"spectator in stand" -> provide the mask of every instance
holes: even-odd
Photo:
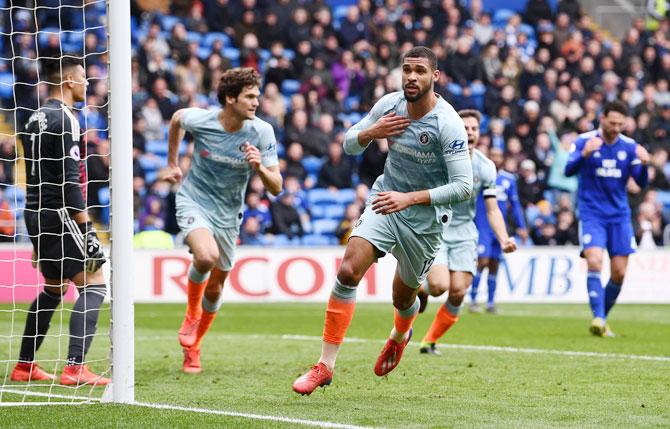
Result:
[[[244,221],[241,227],[240,236],[240,244],[245,245],[258,245],[260,246],[267,245],[269,242],[268,238],[262,233],[260,225],[258,221],[255,217],[251,217]]]
[[[642,250],[647,250],[654,249],[658,246],[662,245],[662,239],[663,231],[661,213],[653,203],[648,202],[644,202],[639,206],[636,221],[636,238],[639,244],[639,248]]]
[[[361,214],[361,208],[359,205],[351,203],[353,204],[348,205],[343,218],[338,226],[335,231],[335,235],[339,240],[340,245],[346,245],[349,239],[351,233],[354,227],[360,218]]]
[[[386,139],[379,139],[373,141],[363,153],[362,158],[359,165],[358,172],[360,182],[365,184],[369,189],[379,175],[383,174],[385,162],[389,151],[388,142]]]
[[[572,245],[576,246],[579,245],[579,240],[577,227],[574,214],[571,210],[562,210],[558,212],[556,228],[556,241],[558,245]]]
[[[0,242],[13,242],[15,238],[15,227],[16,229],[15,220],[16,212],[11,207],[9,203],[5,198],[4,192],[3,188],[0,188]]]
[[[518,192],[520,201],[523,207],[527,209],[530,205],[534,205],[543,199],[544,184],[537,178],[535,163],[529,159],[521,161],[518,183]]]
[[[261,204],[260,195],[253,191],[248,193],[245,200],[246,206],[243,215],[243,224],[252,218],[256,221],[260,232],[262,234],[272,226],[272,219],[270,211],[266,205]]]
[[[284,234],[290,239],[303,236],[304,232],[300,216],[294,205],[295,195],[289,192],[284,192],[278,196],[276,201],[272,203],[271,207],[272,219],[273,220],[272,231],[275,234]]]
[[[332,190],[351,188],[353,184],[352,179],[353,167],[348,158],[343,156],[343,150],[341,144],[335,142],[328,144],[328,159],[322,166],[318,178],[317,186],[321,188],[328,188]]]
[[[285,177],[291,176],[297,178],[303,184],[307,176],[307,172],[302,162],[303,158],[303,150],[301,145],[296,142],[292,142],[288,147],[286,151],[286,159],[284,160],[282,172]],[[280,160],[280,165],[282,164]]]

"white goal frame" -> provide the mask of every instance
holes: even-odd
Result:
[[[112,349],[111,354],[112,382],[103,396],[105,402],[134,403],[134,353],[133,250],[132,146],[131,34],[130,19],[130,0],[107,0],[107,16],[109,60],[110,137],[111,157],[110,171],[111,193],[110,221],[111,225],[111,273],[112,317],[111,335]]]

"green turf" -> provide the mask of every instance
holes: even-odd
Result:
[[[319,357],[324,304],[227,305],[203,344],[203,374],[187,376],[180,372],[181,354],[175,337],[184,310],[182,305],[136,305],[136,397],[137,401],[378,427],[670,427],[670,361],[641,360],[624,357],[580,356],[442,347],[443,357],[419,355],[417,344],[432,320],[436,307],[435,303],[415,322],[415,341],[411,342],[399,367],[386,378],[376,377],[371,369],[392,323],[391,304],[359,304],[348,337],[367,340],[343,345],[332,386],[305,397],[292,393],[290,384]],[[587,305],[505,305],[500,316],[466,314],[445,339],[450,344],[505,346],[519,348],[670,357],[670,305],[618,305],[609,320],[618,337],[613,339],[593,338],[588,333],[589,313]],[[297,427],[293,424],[254,420],[244,418],[113,405],[0,408],[0,427],[43,427],[46,415],[52,427],[186,427],[209,426],[232,427]],[[47,338],[38,358],[42,360],[65,353],[66,339]],[[9,340],[0,336],[0,362],[15,358],[19,338],[12,339],[12,355],[8,355]],[[97,338],[90,356],[101,360],[107,352],[104,338]],[[6,335],[12,324],[8,313],[0,311],[0,332]],[[21,334],[24,314],[19,314],[14,321],[14,334]],[[67,327],[66,318],[52,322],[52,331]],[[22,396],[3,394],[2,401],[21,401]],[[0,378],[5,379],[9,364],[0,365]],[[300,339],[281,338],[287,334],[317,337]],[[55,388],[51,391],[68,394],[73,391]],[[105,312],[101,326],[107,325]],[[89,394],[81,388],[78,395]],[[93,366],[101,370],[102,362]]]

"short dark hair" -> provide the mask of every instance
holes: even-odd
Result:
[[[620,113],[625,116],[628,116],[629,113],[628,108],[621,100],[616,100],[611,102],[606,103],[603,110],[603,115],[606,116],[612,111]]]
[[[475,118],[480,125],[481,121],[481,113],[478,111],[474,109],[464,109],[457,112],[462,119],[469,117]]]
[[[401,62],[403,62],[407,58],[424,58],[428,59],[432,71],[437,69],[437,58],[435,54],[432,50],[427,47],[423,46],[415,46],[402,55]]]
[[[235,68],[227,70],[222,76],[219,84],[218,93],[218,99],[221,105],[225,105],[226,97],[238,97],[244,88],[248,86],[260,86],[260,75],[255,69],[248,67],[243,68]]]
[[[72,68],[79,66],[83,66],[83,62],[82,58],[70,54],[66,54],[60,58],[53,58],[49,57],[41,59],[42,71],[45,75],[43,80],[50,84],[59,85],[62,83],[62,79],[61,70],[65,75],[65,72]]]

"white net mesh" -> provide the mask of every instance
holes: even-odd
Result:
[[[63,57],[71,56],[82,60],[88,84],[85,101],[76,104],[72,110],[79,126],[72,126],[72,139],[79,145],[82,190],[89,214],[103,243],[109,241],[109,170],[110,148],[109,140],[107,51],[106,0],[0,0],[0,243],[0,360],[0,403],[33,402],[76,402],[98,400],[105,389],[90,384],[63,386],[60,377],[68,358],[68,346],[71,340],[69,321],[75,310],[73,305],[77,296],[76,288],[71,284],[54,313],[48,330],[38,350],[32,350],[39,365],[47,373],[55,376],[54,380],[13,381],[12,374],[22,351],[21,347],[31,304],[43,289],[44,279],[33,266],[32,243],[24,221],[26,198],[26,165],[40,165],[47,161],[62,161],[68,154],[58,159],[28,159],[22,147],[21,139],[26,137],[26,124],[34,113],[45,106],[48,95],[44,63],[49,58],[62,62]],[[109,349],[110,306],[106,303],[100,308],[98,327],[84,362],[96,374],[110,376]],[[38,261],[60,264],[61,271],[65,270],[66,260],[55,261],[42,254],[37,254]],[[106,279],[111,264],[107,262],[104,266]],[[64,143],[68,131],[59,134]],[[36,213],[44,212],[41,201]],[[61,237],[64,254],[67,244]],[[27,135],[28,140],[42,137]],[[37,308],[36,314],[48,310]],[[89,310],[85,304],[84,317]]]

